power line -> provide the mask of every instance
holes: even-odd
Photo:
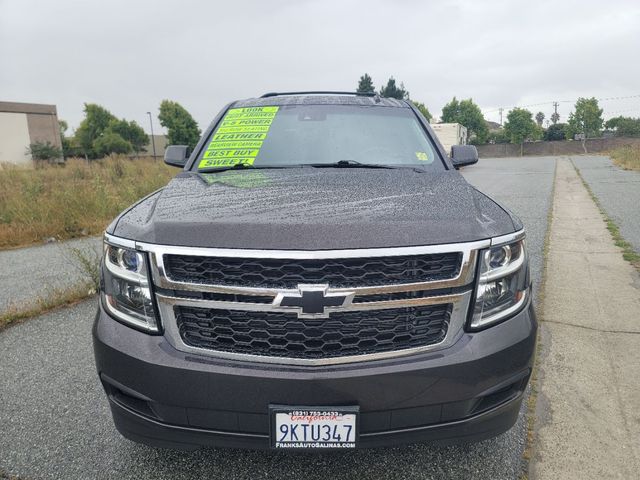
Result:
[[[544,105],[553,105],[556,103],[574,103],[578,100],[576,99],[572,100],[568,100],[552,101],[542,102],[533,104],[518,106],[514,106],[507,108],[510,110],[514,108],[527,108]],[[595,99],[599,102],[609,101],[616,100],[621,100],[635,98],[640,98],[640,94],[636,94],[632,95],[599,98]],[[481,110],[485,113],[499,112],[505,108],[501,107],[500,108],[488,110]]]
[[[538,106],[543,105],[551,104],[553,102],[543,102],[539,103],[533,104],[518,106],[514,106],[507,108],[510,110],[514,108],[526,108]],[[499,111],[504,109],[501,107],[497,109],[487,110],[483,110],[484,113],[490,113]]]
[[[615,114],[631,112],[640,111],[640,107],[636,107],[634,108],[624,109],[620,110],[616,110],[611,112],[607,112],[607,116]]]

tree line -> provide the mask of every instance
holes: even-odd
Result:
[[[559,114],[555,111],[550,117],[551,123],[544,129],[543,124],[545,117],[544,112],[538,112],[534,118],[530,111],[522,108],[514,108],[508,113],[506,122],[503,128],[494,132],[489,139],[492,143],[522,143],[526,141],[544,140],[550,141],[570,139],[581,140],[588,138],[597,138],[605,135],[612,136],[636,137],[640,135],[640,118],[634,118],[621,116],[613,117],[605,122],[603,118],[603,110],[595,97],[587,98],[580,97],[576,102],[573,110],[570,114],[566,123],[561,123]]]
[[[399,87],[392,75],[388,80],[386,84],[381,87],[378,93],[382,97],[411,100],[416,107],[426,119],[428,121],[432,121],[432,116],[427,107],[422,103],[418,101],[410,99],[410,95],[401,81]],[[357,93],[368,94],[375,94],[376,92],[372,79],[366,72],[358,81]]]
[[[579,98],[566,123],[561,123],[559,114],[555,112],[550,116],[551,124],[543,127],[545,116],[543,112],[533,113],[525,108],[515,107],[508,112],[505,124],[493,129],[485,119],[480,108],[471,98],[459,100],[454,96],[442,109],[440,123],[458,123],[466,127],[469,140],[471,144],[502,143],[522,144],[527,141],[577,139],[598,137],[604,134],[622,136],[640,136],[640,118],[620,116],[612,118],[605,122],[602,117],[603,111],[596,98]],[[118,118],[103,106],[85,102],[83,119],[73,135],[67,135],[68,125],[64,120],[60,121],[62,150],[50,144],[33,143],[28,149],[35,160],[48,160],[72,156],[96,159],[112,154],[138,154],[150,144],[150,138],[137,122]],[[193,148],[198,142],[201,132],[197,123],[188,111],[176,101],[164,100],[160,103],[158,121],[167,131],[168,144],[188,145]],[[433,117],[426,105],[411,98],[408,90],[392,76],[377,91],[370,75],[366,73],[358,80],[357,93],[378,94],[383,97],[410,100],[429,123]]]
[[[72,135],[67,135],[68,125],[64,120],[59,120],[62,144],[62,150],[48,143],[44,144],[35,143],[29,147],[29,151],[35,160],[49,160],[65,157],[83,157],[89,160],[101,158],[113,154],[133,154],[137,156],[140,152],[145,151],[151,140],[142,127],[136,122],[118,118],[103,106],[91,103],[84,103],[84,117],[79,126]],[[169,100],[163,100],[160,105],[158,118],[160,125],[167,129],[167,139],[170,144],[189,145],[192,149],[197,144],[201,133],[197,123],[188,111],[177,102]]]
[[[507,143],[522,144],[527,141],[546,140],[557,140],[600,137],[605,134],[620,136],[640,136],[640,118],[635,118],[620,116],[612,118],[605,122],[602,117],[603,111],[596,98],[579,98],[574,105],[574,111],[570,114],[566,123],[560,123],[560,115],[555,111],[550,117],[551,124],[543,127],[545,116],[543,112],[533,113],[525,108],[515,107],[508,112],[504,124],[496,128],[490,128],[479,107],[471,98],[459,101],[455,96],[442,108],[441,123],[458,123],[466,127],[470,143],[476,144],[497,143]],[[434,119],[427,108],[423,103],[412,100],[403,83],[398,87],[393,76],[376,92],[372,78],[366,73],[359,78],[357,93],[376,93],[384,97],[410,100],[423,114],[428,121]]]

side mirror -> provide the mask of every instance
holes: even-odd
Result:
[[[166,148],[164,156],[164,162],[169,165],[179,167],[184,167],[188,159],[190,154],[188,146],[184,145],[171,145]]]
[[[463,166],[471,165],[477,163],[479,159],[477,150],[474,145],[453,145],[451,148],[451,158],[454,168],[458,169]]]

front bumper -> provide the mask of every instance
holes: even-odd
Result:
[[[522,399],[532,368],[537,326],[531,302],[526,308],[509,320],[481,332],[466,333],[449,348],[412,356],[352,364],[317,367],[294,367],[231,361],[177,351],[163,336],[152,336],[134,330],[114,320],[99,307],[93,330],[95,356],[98,372],[109,399],[116,427],[126,437],[139,442],[157,446],[191,449],[203,445],[249,448],[269,448],[269,404],[300,406],[360,406],[360,447],[375,447],[417,442],[456,443],[476,441],[495,436],[509,429],[516,421]]]

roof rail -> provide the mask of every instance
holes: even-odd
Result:
[[[277,96],[309,95],[319,94],[330,95],[348,95],[363,96],[372,97],[377,94],[374,92],[357,92],[335,91],[299,91],[295,92],[271,92],[263,94],[260,98],[265,98]]]

